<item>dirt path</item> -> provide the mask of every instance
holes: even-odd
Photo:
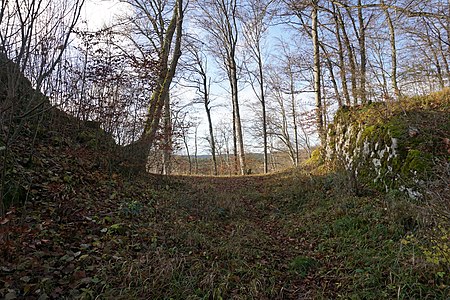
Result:
[[[180,177],[175,180],[189,187],[182,190],[190,190],[189,212],[193,212],[187,217],[193,220],[197,220],[198,223],[212,221],[217,224],[217,235],[209,238],[225,241],[223,246],[240,258],[239,263],[253,276],[248,278],[244,277],[249,285],[259,283],[261,289],[255,290],[254,297],[268,298],[299,299],[311,297],[313,292],[322,284],[314,272],[310,272],[318,263],[313,252],[313,244],[304,237],[295,233],[295,228],[297,224],[290,222],[289,217],[280,205],[279,193],[285,190],[287,185],[295,183],[286,182],[281,179],[291,178],[291,174],[281,174],[277,176],[217,177]],[[223,271],[233,274],[237,269],[231,268]],[[223,257],[217,256],[217,261],[227,261]],[[245,293],[239,295],[243,296],[250,291],[246,289]],[[238,279],[242,285],[242,279]]]

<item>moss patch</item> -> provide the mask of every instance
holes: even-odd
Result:
[[[450,89],[424,97],[406,98],[394,104],[379,103],[342,109],[337,112],[333,125],[329,127],[328,143],[326,157],[330,160],[335,160],[345,170],[357,173],[357,178],[360,184],[383,190],[393,189],[406,186],[416,188],[418,183],[424,180],[433,180],[434,158],[440,158],[450,159],[446,141],[450,135],[450,119],[449,115]]]
[[[431,170],[432,156],[428,153],[424,153],[418,150],[413,149],[408,151],[408,153],[401,169],[401,173],[406,176],[412,175],[416,175],[417,173],[421,174],[429,172]]]

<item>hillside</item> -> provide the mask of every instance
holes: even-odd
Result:
[[[311,166],[266,176],[224,177],[164,177],[146,174],[134,174],[125,166],[113,141],[93,124],[83,123],[50,107],[38,118],[29,118],[10,128],[21,128],[13,144],[3,145],[3,170],[5,174],[2,192],[6,213],[0,220],[0,297],[7,299],[305,299],[444,299],[450,297],[449,286],[448,219],[433,215],[433,202],[414,199],[393,189],[377,189],[362,177],[358,179],[358,193],[353,192],[352,177],[323,165],[318,168]],[[449,103],[442,101],[437,107],[431,105],[426,115],[440,116],[435,119],[417,118],[414,127],[426,122],[418,131],[448,134],[448,128],[437,121],[449,116],[439,111]],[[425,159],[445,158],[445,139],[443,146],[416,144]],[[397,117],[394,113],[379,121],[379,129]],[[362,108],[357,115],[372,118],[375,114]],[[448,177],[441,177],[441,188],[445,187]],[[408,151],[416,151],[410,144]]]

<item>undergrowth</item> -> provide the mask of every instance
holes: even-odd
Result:
[[[25,224],[19,227],[19,207],[10,211],[2,226],[9,226],[8,245],[12,252],[2,254],[1,284],[0,291],[3,297],[14,295],[18,297],[38,298],[45,295],[51,298],[110,299],[297,299],[301,296],[308,299],[443,299],[449,296],[448,277],[424,255],[424,250],[407,238],[419,234],[422,224],[419,205],[396,193],[356,197],[347,192],[341,175],[331,173],[313,174],[307,172],[294,171],[268,176],[256,176],[225,178],[191,177],[166,177],[124,182],[119,177],[87,176],[71,180],[72,195],[81,195],[70,212],[63,213],[60,208],[49,205],[47,210],[39,212],[38,206],[26,205]],[[95,189],[103,195],[103,200],[96,198],[87,201],[86,186],[76,185],[76,180],[80,182],[95,181]],[[24,225],[28,228],[23,236],[13,234],[13,230],[20,231]]]

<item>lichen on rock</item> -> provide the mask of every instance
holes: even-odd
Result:
[[[395,106],[388,109],[384,103],[377,103],[366,106],[342,109],[337,112],[334,123],[329,126],[325,151],[325,160],[333,163],[353,176],[360,182],[380,190],[399,190],[404,192],[410,197],[416,199],[421,198],[421,191],[425,183],[433,177],[434,157],[443,156],[450,157],[444,142],[446,137],[450,136],[449,131],[450,125],[448,97],[427,96],[432,100],[423,101],[416,98],[412,99],[404,99]],[[440,128],[435,128],[438,123]],[[431,104],[434,98],[435,104]]]

